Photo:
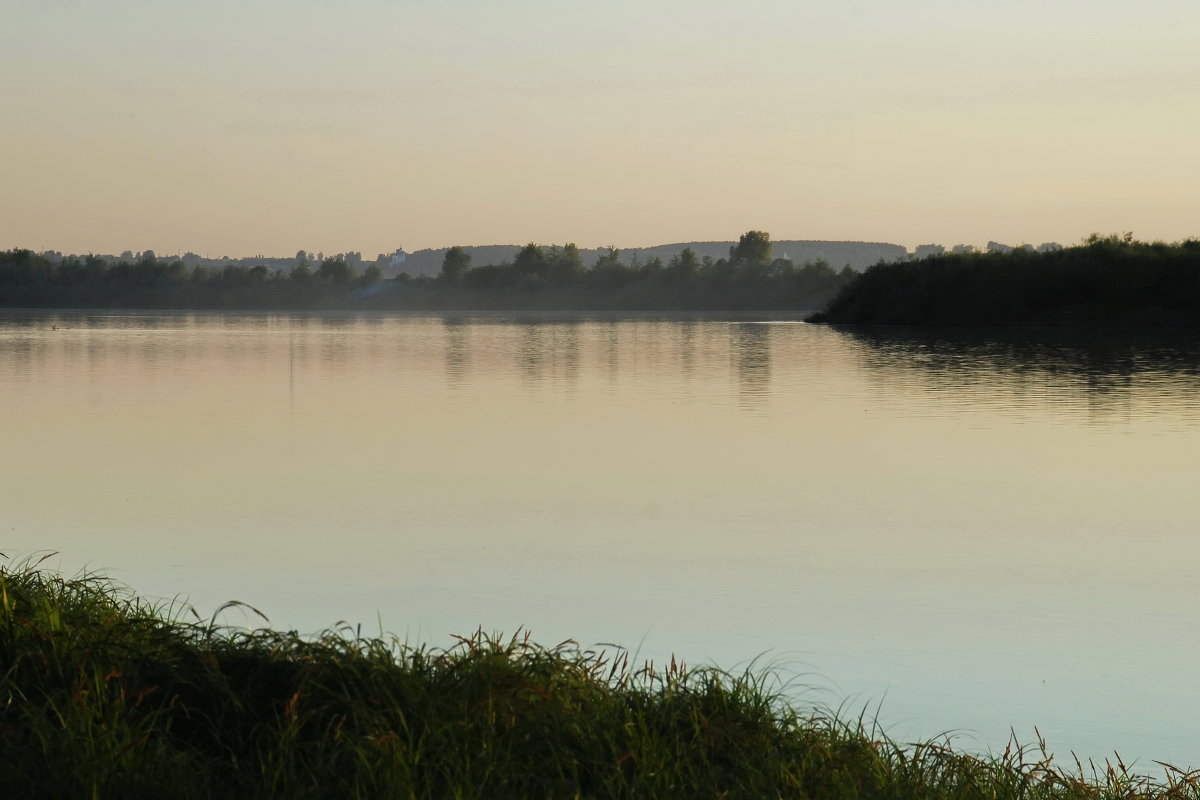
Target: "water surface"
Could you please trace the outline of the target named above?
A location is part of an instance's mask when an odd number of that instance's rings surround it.
[[[1002,749],[1012,727],[1027,742],[1037,726],[1060,757],[1110,754],[1200,766],[1200,685],[1196,681],[1197,558],[1200,344],[1194,338],[1142,333],[852,331],[805,325],[793,319],[547,315],[362,315],[4,312],[0,327],[0,550],[12,556],[53,549],[62,569],[100,568],[147,595],[187,599],[204,615],[231,598],[253,603],[280,626],[312,632],[344,620],[418,641],[447,645],[455,632],[532,630],[538,641],[617,642],[656,660],[670,654],[735,667],[758,655],[787,669],[802,700],[875,711],[901,739],[958,730],[964,747]]]

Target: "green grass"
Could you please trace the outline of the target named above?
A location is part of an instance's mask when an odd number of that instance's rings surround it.
[[[1011,748],[994,758],[969,755],[938,741],[904,745],[891,741],[868,722],[795,707],[770,672],[729,673],[712,667],[633,665],[625,651],[591,651],[570,642],[543,648],[522,635],[503,639],[477,632],[447,649],[417,647],[343,628],[312,638],[271,630],[235,630],[195,616],[186,607],[150,604],[95,573],[67,578],[28,562],[0,569],[0,798],[821,798],[989,798],[1200,798],[1200,776],[1165,766],[1160,778],[1135,775],[1122,764],[1058,766],[1040,749]]]

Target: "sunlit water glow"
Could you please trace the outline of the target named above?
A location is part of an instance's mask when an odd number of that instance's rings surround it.
[[[538,641],[616,642],[657,660],[674,651],[689,661],[741,666],[757,656],[786,670],[801,701],[870,709],[902,740],[959,730],[963,747],[1002,749],[1011,728],[1031,742],[1035,724],[1061,758],[1110,755],[1200,766],[1200,682],[1196,681],[1200,430],[1200,341],[1176,334],[1033,332],[851,332],[778,320],[699,317],[262,315],[82,312],[0,314],[0,551],[14,557],[52,549],[61,570],[100,569],[149,597],[188,599],[203,616],[232,598],[257,606],[278,626],[313,632],[343,620],[440,646],[457,632],[531,630]]]

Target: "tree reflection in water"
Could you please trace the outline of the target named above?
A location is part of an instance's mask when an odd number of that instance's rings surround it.
[[[1129,418],[1174,410],[1193,420],[1200,418],[1195,398],[1200,387],[1200,335],[1190,332],[1132,329],[1039,329],[1017,330],[987,329],[835,328],[856,346],[861,361],[882,393],[934,393],[944,402],[1006,407],[1015,413],[1051,408],[1064,414],[1084,410],[1090,418],[1110,421],[1115,417]]]

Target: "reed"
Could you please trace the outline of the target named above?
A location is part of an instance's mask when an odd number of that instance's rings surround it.
[[[0,568],[0,797],[46,798],[343,798],[951,798],[955,799],[1200,798],[1200,776],[1165,765],[1161,778],[1134,774],[1122,763],[1057,765],[1040,747],[1011,746],[998,757],[961,753],[942,740],[907,745],[892,741],[867,720],[796,707],[770,671],[727,672],[713,667],[634,665],[623,649],[585,649],[570,641],[544,648],[523,633],[507,637],[476,632],[443,649],[411,645],[344,626],[310,638],[291,631],[237,629],[219,623],[220,611],[205,621],[180,604],[151,604],[99,574],[64,577],[30,561]]]

